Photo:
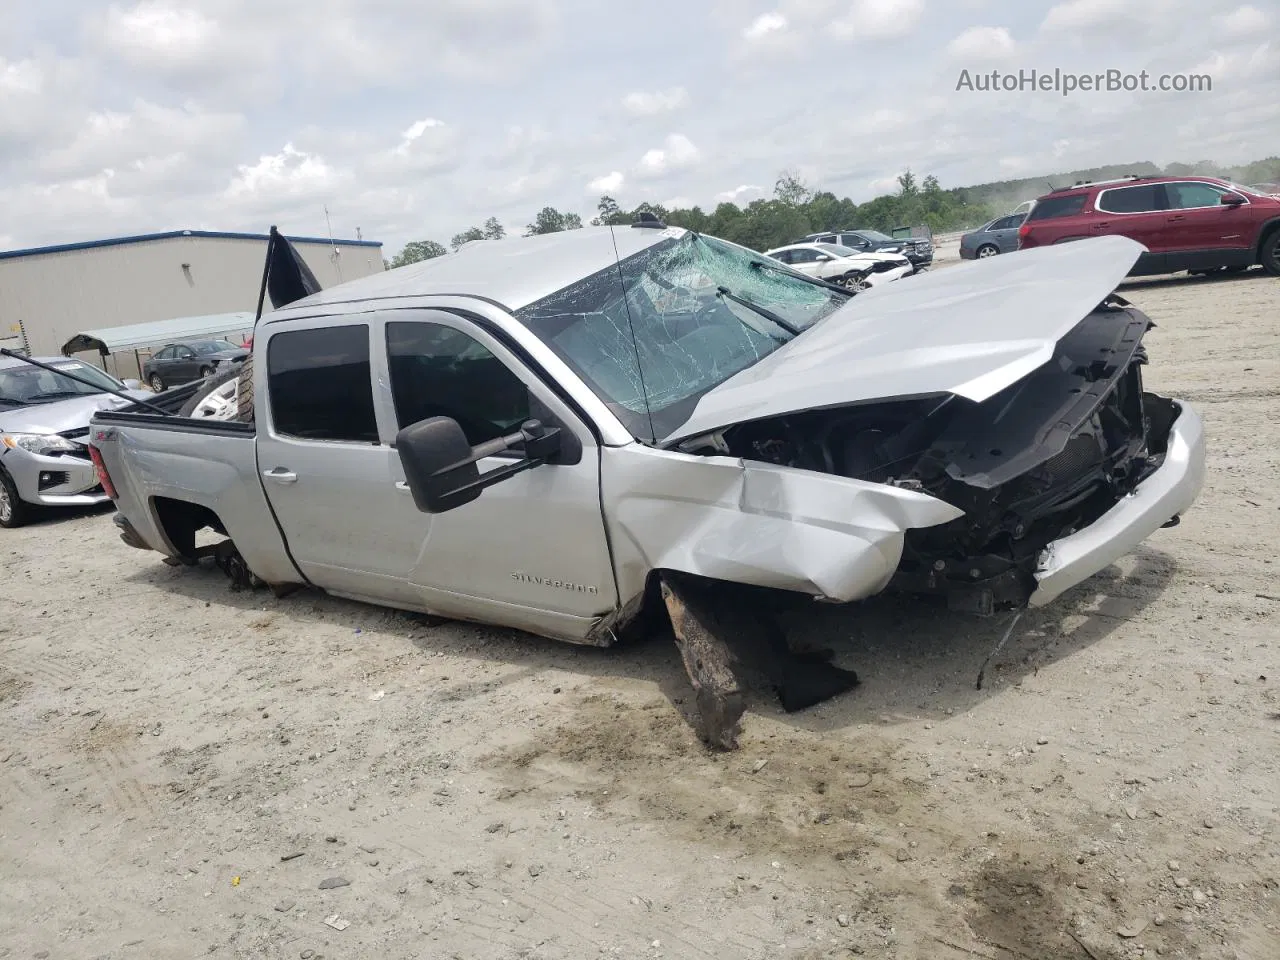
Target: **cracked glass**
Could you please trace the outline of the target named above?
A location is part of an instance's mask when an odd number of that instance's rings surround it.
[[[848,294],[792,272],[788,267],[742,247],[688,232],[677,238],[669,238],[518,311],[516,317],[545,342],[585,381],[637,438],[656,442],[675,431],[689,416],[701,396],[774,351],[849,300]]]

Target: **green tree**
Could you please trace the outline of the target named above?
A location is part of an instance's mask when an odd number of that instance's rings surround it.
[[[481,229],[482,238],[487,240],[500,239],[505,238],[505,229],[496,217],[490,217],[484,223]]]
[[[407,243],[403,249],[386,265],[388,269],[395,268],[445,255],[447,251],[444,246],[437,242],[429,240],[421,240]]]
[[[582,224],[580,216],[575,213],[563,213],[548,205],[538,212],[533,222],[527,226],[525,236],[539,235],[581,228]]]
[[[483,229],[479,227],[472,227],[467,230],[453,236],[450,243],[454,251],[457,251],[460,247],[469,242],[486,239]]]
[[[774,195],[777,200],[794,207],[802,206],[810,202],[813,192],[801,179],[797,172],[790,170],[782,170],[775,181]]]
[[[631,216],[628,212],[623,210],[615,199],[607,195],[602,195],[597,204],[597,216],[591,221],[593,225],[620,225],[631,221]]]

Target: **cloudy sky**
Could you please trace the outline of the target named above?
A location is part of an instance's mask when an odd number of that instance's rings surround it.
[[[409,239],[441,239],[493,215],[517,230],[546,203],[590,217],[602,191],[628,206],[643,200],[710,207],[724,198],[744,202],[769,192],[780,168],[797,169],[808,181],[862,201],[884,191],[903,167],[937,175],[946,187],[1112,162],[1212,159],[1230,164],[1275,154],[1280,136],[1280,12],[1274,0],[1061,0],[647,0],[629,3],[588,0],[311,0],[41,0],[7,4],[0,46],[0,249],[179,228],[263,231],[273,221],[288,233],[324,235],[327,204],[335,235],[383,240],[389,256]],[[1212,93],[985,93],[955,89],[961,73],[1056,69],[1212,75]]]

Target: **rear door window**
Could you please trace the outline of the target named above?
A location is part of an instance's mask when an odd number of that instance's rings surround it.
[[[1087,194],[1076,194],[1056,197],[1050,196],[1038,200],[1027,219],[1033,221],[1061,218],[1078,214],[1083,210]]]
[[[1096,206],[1100,211],[1119,214],[1152,212],[1163,208],[1163,193],[1161,185],[1153,184],[1140,185],[1106,190],[1099,195]]]
[[[812,249],[800,249],[792,252],[792,258],[790,262],[794,264],[812,263],[818,260],[818,252]]]
[[[364,324],[348,325],[282,332],[271,337],[267,353],[269,402],[275,431],[279,434],[300,439],[373,443],[379,443],[373,399],[370,366],[369,327]]]

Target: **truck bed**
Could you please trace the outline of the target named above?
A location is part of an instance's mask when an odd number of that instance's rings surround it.
[[[142,544],[168,557],[193,560],[198,531],[208,528],[231,538],[251,570],[271,585],[306,582],[289,557],[288,548],[262,486],[257,461],[255,424],[164,416],[141,412],[105,412],[95,415],[90,424],[92,444],[98,450],[116,493],[116,507]]]

